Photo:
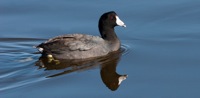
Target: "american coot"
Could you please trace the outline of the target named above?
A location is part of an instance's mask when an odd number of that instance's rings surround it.
[[[36,47],[42,54],[43,55],[52,57],[56,59],[82,59],[94,57],[103,56],[108,54],[109,52],[116,51],[120,48],[120,41],[115,33],[114,28],[116,26],[121,26],[126,27],[126,25],[122,22],[114,11],[110,11],[110,12],[105,13],[100,17],[98,27],[99,27],[99,31],[101,35],[101,37],[89,35],[81,34],[68,34],[60,36],[50,39],[47,41],[43,43],[42,43]]]

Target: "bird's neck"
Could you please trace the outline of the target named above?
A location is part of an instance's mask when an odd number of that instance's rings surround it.
[[[106,26],[102,27],[102,29],[100,31],[101,37],[105,40],[109,41],[113,41],[118,40],[118,38],[114,30],[114,27],[107,27]]]
[[[114,30],[114,27],[105,27],[107,26],[103,27],[100,31],[101,36],[104,40],[108,42],[111,50],[114,51],[118,50],[120,46],[120,41],[117,36]]]

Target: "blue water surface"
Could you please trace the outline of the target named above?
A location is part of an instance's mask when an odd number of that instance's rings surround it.
[[[200,70],[200,23],[199,19],[200,13],[200,1],[196,0],[129,0],[123,1],[119,0],[115,1],[109,1],[103,0],[99,1],[87,0],[89,1],[73,0],[14,0],[0,0],[0,63],[0,98],[67,98],[134,98],[200,98]],[[116,27],[115,30],[122,43],[122,47],[125,51],[113,68],[120,75],[126,74],[128,75],[127,79],[123,81],[117,89],[113,91],[103,81],[101,75],[102,66],[100,64],[89,66],[64,68],[53,69],[49,70],[37,65],[41,55],[36,53],[38,51],[33,46],[37,45],[55,36],[72,33],[81,33],[99,36],[99,34],[97,26],[99,18],[104,12],[114,11],[119,15],[120,19],[124,21],[127,26],[126,28]],[[71,71],[54,77],[47,77],[59,73],[66,72],[67,69]]]

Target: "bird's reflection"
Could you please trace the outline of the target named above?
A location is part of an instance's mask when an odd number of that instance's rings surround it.
[[[45,68],[45,70],[55,70],[64,69],[66,70],[59,73],[49,76],[47,77],[53,77],[57,76],[74,72],[82,70],[87,70],[93,68],[97,66],[100,66],[100,72],[101,78],[103,82],[109,89],[114,91],[115,90],[120,86],[121,82],[127,78],[127,75],[121,75],[116,72],[116,68],[121,56],[123,52],[123,49],[118,50],[120,51],[116,51],[109,54],[105,56],[101,57],[87,59],[79,60],[70,60],[62,59],[56,60],[46,57],[41,56],[37,62],[36,61],[36,66],[38,66],[40,68]]]

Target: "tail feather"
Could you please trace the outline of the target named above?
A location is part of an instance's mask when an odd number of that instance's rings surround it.
[[[40,45],[36,46],[33,46],[33,48],[37,48],[40,53],[42,53],[44,49],[41,47],[40,46]]]

